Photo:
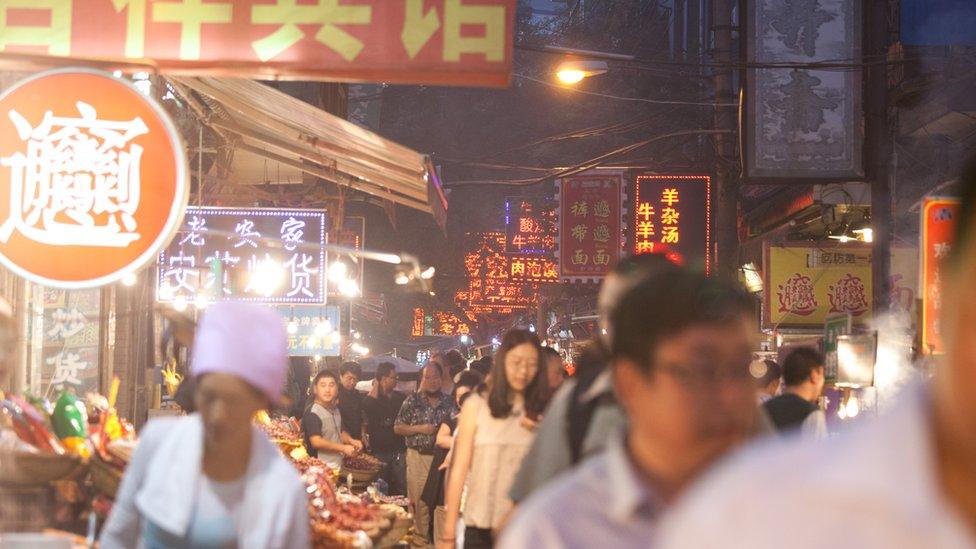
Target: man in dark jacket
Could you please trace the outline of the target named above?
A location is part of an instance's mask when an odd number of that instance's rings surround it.
[[[788,354],[783,364],[784,383],[785,387],[782,394],[767,401],[763,406],[778,430],[782,432],[800,429],[805,435],[817,438],[827,438],[825,414],[817,407],[817,401],[823,388],[825,380],[825,361],[820,353],[810,348],[802,347],[794,350]]]

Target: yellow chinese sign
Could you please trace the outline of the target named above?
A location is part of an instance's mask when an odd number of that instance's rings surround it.
[[[64,57],[110,60],[151,60],[163,73],[222,74],[253,77],[283,76],[330,79],[461,85],[500,86],[508,85],[512,58],[515,0],[235,0],[7,0],[0,2],[0,52],[20,52]],[[12,68],[15,61],[7,60],[5,67]]]
[[[771,328],[798,327],[821,327],[828,315],[850,313],[855,323],[863,323],[872,316],[872,283],[871,252],[869,247],[853,245],[822,246],[818,248],[806,246],[767,246],[765,250],[764,267],[766,277],[763,318],[765,326]]]

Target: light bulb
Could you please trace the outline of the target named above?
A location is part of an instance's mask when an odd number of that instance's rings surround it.
[[[564,70],[559,70],[556,74],[558,80],[564,84],[568,84],[569,85],[579,83],[586,77],[586,73],[584,71],[575,69],[568,69]]]
[[[348,270],[346,264],[342,261],[335,261],[330,266],[328,272],[329,280],[333,282],[338,283],[345,279],[345,276]]]
[[[298,331],[298,323],[293,320],[288,323],[287,328],[287,333],[293,335],[297,333]]]
[[[848,401],[846,405],[846,413],[849,418],[854,418],[859,414],[860,410],[859,402],[856,397],[852,396]]]
[[[173,302],[173,308],[178,312],[182,312],[186,310],[188,306],[187,299],[183,296],[177,296]]]
[[[398,272],[395,278],[395,283],[398,285],[404,285],[408,284],[410,280],[407,274],[402,272]]]
[[[137,282],[137,275],[134,273],[129,273],[124,276],[121,281],[123,285],[130,287],[135,285]]]
[[[203,310],[209,305],[209,301],[208,297],[204,294],[198,294],[195,299],[194,302],[195,307],[199,310]]]

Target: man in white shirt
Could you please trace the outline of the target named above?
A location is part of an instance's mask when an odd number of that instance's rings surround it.
[[[732,283],[673,266],[656,273],[626,291],[612,315],[611,374],[617,398],[630,421],[625,431],[612,438],[605,452],[584,462],[581,466],[533,493],[518,510],[499,542],[500,549],[547,547],[647,547],[660,509],[674,499],[688,484],[715,460],[747,438],[758,418],[753,381],[749,371],[755,321],[753,299]]]
[[[976,164],[970,164],[962,177],[962,210],[956,218],[958,234],[949,264],[942,269],[945,297],[940,320],[946,351],[931,383],[911,388],[889,414],[822,444],[807,440],[796,443],[785,441],[743,454],[693,490],[663,525],[659,545],[666,549],[733,548],[763,549],[848,548],[868,549],[951,548],[976,547],[976,327]]]

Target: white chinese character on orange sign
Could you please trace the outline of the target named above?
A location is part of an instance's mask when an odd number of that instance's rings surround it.
[[[675,188],[667,188],[662,191],[661,202],[666,204],[668,207],[672,206],[676,203],[680,202],[679,197],[679,191]]]
[[[181,31],[179,58],[183,60],[200,60],[201,42],[201,32],[203,24],[215,24],[228,23],[232,22],[233,4],[229,3],[203,2],[203,0],[181,0],[183,1],[163,2],[157,1],[153,3],[153,21],[161,23],[176,23],[180,25]],[[133,10],[134,6],[129,6],[129,10]]]
[[[505,52],[506,11],[505,6],[465,5],[462,0],[445,0],[443,19],[443,60],[448,61],[460,61],[462,54],[482,54],[487,61],[503,61]],[[405,14],[401,40],[410,58],[414,59],[442,26],[437,8],[433,8],[424,12],[424,0],[405,0]],[[462,35],[463,26],[480,27],[482,30],[476,34]]]
[[[9,216],[0,227],[0,241],[7,242],[15,230],[33,241],[54,246],[78,245],[108,247],[124,247],[141,238],[134,216],[140,201],[140,173],[143,148],[129,141],[149,132],[141,117],[126,121],[99,120],[95,109],[86,103],[77,102],[80,118],[59,117],[49,111],[35,128],[14,109],[8,113],[26,150],[0,159],[0,165],[11,168],[10,205]]]
[[[318,31],[315,36],[316,41],[330,48],[349,62],[356,59],[364,47],[363,42],[336,25],[369,25],[372,20],[372,7],[367,5],[343,4],[338,0],[320,0],[315,4],[298,4],[296,0],[278,0],[273,4],[257,4],[252,7],[251,23],[265,25],[272,24],[280,26],[273,34],[252,43],[253,49],[262,61],[269,61],[301,41],[306,36],[299,25],[318,25]]]
[[[935,243],[934,245],[935,259],[943,259],[948,257],[951,250],[951,244],[947,242],[940,243]]]

